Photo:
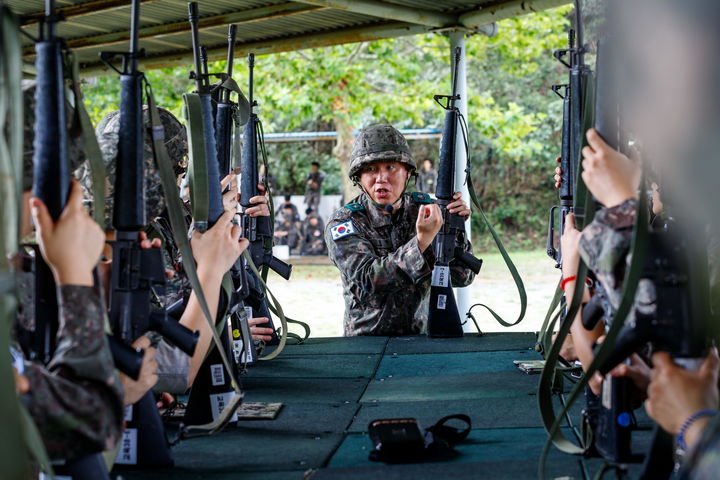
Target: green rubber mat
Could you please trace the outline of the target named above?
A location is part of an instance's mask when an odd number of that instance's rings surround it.
[[[287,345],[280,356],[308,355],[309,354],[317,355],[350,354],[382,354],[388,341],[388,337],[362,336],[364,337],[341,337],[309,338],[303,344],[297,345]]]
[[[518,458],[510,462],[495,462],[431,463],[400,465],[373,464],[376,466],[360,467],[330,468],[319,470],[312,476],[312,480],[416,480],[479,480],[483,479],[502,480],[537,480],[537,462],[526,459]],[[547,479],[565,478],[567,480],[582,478],[578,460],[571,458],[566,459],[554,459],[546,471]]]
[[[490,351],[507,350],[520,350],[532,348],[536,341],[535,334],[527,332],[499,332],[497,333],[487,333],[482,335],[474,334],[468,334],[460,338],[448,338],[432,339],[424,335],[397,337],[391,338],[386,349],[387,354],[441,353]]]
[[[403,376],[427,376],[444,375],[450,373],[457,374],[517,370],[513,360],[541,360],[542,358],[538,353],[532,350],[520,350],[518,351],[468,352],[460,353],[388,355],[384,355],[375,378]]]
[[[529,459],[536,460],[547,438],[546,432],[541,428],[523,428],[521,429],[510,429],[472,430],[467,439],[455,447],[459,454],[456,458],[442,463],[475,462],[506,462],[511,463],[517,459]],[[362,467],[378,465],[367,458],[372,446],[367,434],[349,434],[333,456],[328,467],[347,467],[351,466]],[[556,451],[552,453],[551,458],[561,458],[565,456]]]
[[[300,433],[324,433],[343,432],[350,423],[359,406],[355,403],[334,403],[330,404],[314,403],[286,403],[282,408],[274,420],[245,420],[237,423],[237,427],[244,430],[273,431]]]
[[[367,384],[368,379],[326,379],[320,378],[311,380],[300,378],[251,378],[243,377],[242,384],[245,395],[245,401],[252,402],[312,403],[354,403],[358,402]]]
[[[333,434],[268,431],[260,429],[229,428],[213,436],[188,440],[182,442],[173,448],[176,468],[197,472],[209,473],[237,472],[242,477],[240,472],[298,470],[321,467],[343,439],[343,434],[338,432]]]
[[[128,470],[123,470],[119,472],[123,480],[236,480],[240,479],[245,480],[304,480],[305,469],[286,471],[264,472],[247,472],[237,473],[239,471],[207,473],[203,471],[193,471],[179,467],[172,469],[159,469],[141,472]]]
[[[526,375],[518,370],[497,372],[486,372],[474,374],[451,374],[435,376],[397,377],[372,380],[360,401],[364,403],[375,402],[404,402],[492,398],[534,396],[537,388],[538,375]]]
[[[480,429],[501,428],[542,427],[540,420],[535,396],[526,395],[517,397],[495,398],[484,398],[480,400],[460,400],[417,402],[395,402],[367,403],[363,404],[349,429],[352,433],[365,432],[370,421],[385,418],[399,418],[408,417],[417,419],[422,428],[430,427],[441,418],[447,415],[460,413],[468,415],[471,419],[473,428]]]
[[[282,356],[267,362],[261,362],[248,369],[247,377],[271,377],[302,378],[371,378],[381,358],[379,354],[357,354],[355,355],[329,355],[315,356],[311,355],[295,356]]]

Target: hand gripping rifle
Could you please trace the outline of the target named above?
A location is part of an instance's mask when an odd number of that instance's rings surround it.
[[[255,110],[257,103],[254,99],[253,94],[254,81],[253,77],[254,67],[254,54],[250,53],[248,57],[249,75],[249,87],[248,91],[250,107],[250,114],[243,133],[243,147],[241,163],[241,170],[240,203],[244,210],[254,206],[251,202],[252,198],[259,195],[258,185],[259,181],[258,143],[264,155],[264,145],[261,133],[261,123]],[[250,241],[249,252],[253,262],[259,270],[263,267],[271,269],[286,280],[290,277],[292,266],[278,259],[272,255],[272,229],[270,217],[252,217],[244,213],[241,217],[241,225],[243,236]]]
[[[107,63],[116,56],[122,56],[122,70],[117,70],[121,80],[120,103],[120,125],[114,194],[113,225],[116,231],[116,239],[111,243],[113,252],[109,316],[114,335],[127,345],[148,331],[154,331],[162,335],[188,355],[193,355],[199,332],[192,332],[167,315],[166,310],[150,309],[151,291],[165,284],[165,273],[161,250],[141,248],[138,237],[146,222],[144,195],[144,158],[142,88],[144,77],[137,67],[137,60],[142,54],[139,47],[140,0],[132,0],[130,48],[128,52],[103,52],[100,57]],[[126,427],[116,462],[125,465],[165,466],[173,464],[152,394],[148,392],[133,408],[132,419]],[[128,455],[126,446],[136,453]],[[176,192],[165,192],[166,196]]]
[[[455,103],[460,97],[457,92],[458,69],[461,51],[458,46],[455,53],[452,95],[435,95],[434,98],[446,111],[441,143],[436,192],[436,202],[440,207],[443,217],[443,225],[433,241],[433,247],[436,259],[432,274],[428,323],[428,335],[432,337],[457,337],[464,336],[452,286],[450,263],[454,261],[478,274],[483,261],[465,251],[466,237],[464,218],[457,214],[448,212],[447,205],[453,201],[455,181],[456,147],[460,112]],[[446,104],[441,103],[441,99],[446,99]]]

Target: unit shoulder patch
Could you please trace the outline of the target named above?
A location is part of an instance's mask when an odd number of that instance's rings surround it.
[[[362,204],[353,202],[355,203],[350,203],[344,206],[344,207],[352,212],[356,212],[365,210],[365,208]]]
[[[430,204],[435,203],[433,199],[429,194],[421,192],[412,192],[411,194],[411,198],[414,203],[421,204]]]
[[[351,220],[335,225],[331,230],[331,234],[334,241],[349,235],[356,234],[356,230]]]

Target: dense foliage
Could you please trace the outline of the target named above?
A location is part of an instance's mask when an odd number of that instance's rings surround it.
[[[338,142],[300,142],[269,144],[271,169],[280,190],[286,193],[302,193],[304,177],[312,160],[319,160],[328,176],[324,193],[349,193],[352,188],[345,180],[353,131],[369,123],[390,122],[400,128],[442,127],[443,112],[432,100],[433,93],[448,93],[450,86],[450,51],[448,38],[439,33],[285,53],[259,57],[256,62],[256,96],[261,102],[259,111],[267,132],[334,130],[338,132]],[[569,6],[539,13],[500,22],[497,35],[492,38],[476,35],[467,38],[469,110],[471,157],[475,186],[491,219],[516,246],[538,247],[542,241],[548,209],[556,198],[551,179],[560,142],[561,102],[549,89],[552,84],[566,81],[565,70],[552,56],[552,50],[566,47]],[[147,72],[159,102],[180,116],[182,105],[182,93],[192,89],[188,67]],[[100,77],[86,89],[86,100],[95,121],[116,107],[118,95],[117,77]],[[436,155],[437,141],[411,141],[411,146],[419,158]],[[246,68],[239,61],[236,70],[239,81]],[[213,67],[222,71],[222,62]],[[487,234],[477,243],[486,243]]]

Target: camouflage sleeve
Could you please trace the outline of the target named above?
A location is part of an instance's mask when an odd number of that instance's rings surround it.
[[[630,245],[637,207],[637,199],[632,198],[627,200],[621,204],[611,208],[599,210],[592,222],[583,229],[580,242],[580,254],[589,269],[595,273],[599,281],[609,290],[615,290],[619,288],[624,275],[626,264],[626,258]]]
[[[451,264],[451,278],[453,286],[458,287],[462,287],[469,286],[473,281],[475,277],[475,273],[471,270],[455,263],[456,264]],[[464,248],[466,252],[472,253],[472,246],[470,242],[466,240]]]
[[[360,232],[333,240],[330,229],[338,222],[330,222],[326,228],[325,235],[329,256],[349,282],[355,285],[366,294],[372,294],[381,290],[385,295],[389,291],[399,290],[411,285],[419,283],[431,273],[434,260],[432,249],[428,248],[425,253],[421,252],[418,244],[417,237],[413,236],[408,242],[386,256],[377,255],[370,240]]]
[[[60,320],[57,349],[47,368],[33,363],[26,364],[25,372],[30,382],[30,391],[22,396],[24,402],[39,428],[48,451],[52,458],[70,459],[112,448],[120,436],[123,416],[123,394],[112,359],[104,330],[104,318],[105,312],[100,296],[93,287],[61,286],[58,290],[60,309]]]

